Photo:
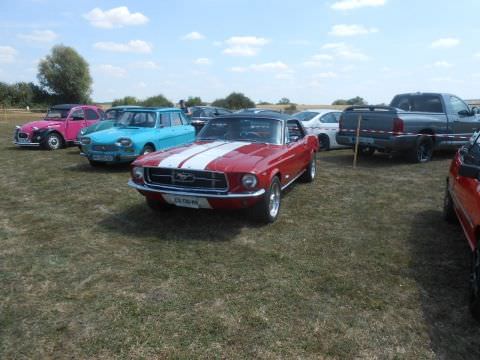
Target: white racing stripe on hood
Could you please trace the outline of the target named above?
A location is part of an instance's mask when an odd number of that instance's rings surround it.
[[[181,152],[170,156],[164,159],[159,162],[158,167],[173,168],[178,168],[181,163],[191,157],[197,154],[215,147],[225,144],[225,142],[221,141],[216,141],[209,143],[200,145],[196,145],[192,146]]]
[[[231,142],[211,149],[197,155],[186,161],[181,167],[185,169],[189,169],[202,170],[206,168],[208,164],[217,159],[237,149],[252,144],[248,142]]]

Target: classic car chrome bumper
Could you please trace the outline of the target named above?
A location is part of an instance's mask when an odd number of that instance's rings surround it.
[[[170,190],[166,188],[161,188],[161,189],[145,184],[141,185],[129,180],[128,185],[138,190],[150,192],[155,192],[159,193],[176,195],[181,196],[188,196],[205,198],[226,199],[234,199],[251,198],[255,198],[261,196],[265,193],[265,189],[261,189],[254,192],[242,193],[211,194],[206,193],[202,193],[187,191],[182,191]]]
[[[12,143],[15,144],[17,146],[35,147],[41,146],[40,145],[40,143],[23,142],[19,142],[15,141]]]

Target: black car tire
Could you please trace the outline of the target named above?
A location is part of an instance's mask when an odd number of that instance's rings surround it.
[[[373,155],[375,152],[375,148],[370,146],[359,146],[358,151],[358,156],[364,157],[368,157],[373,156]],[[353,148],[353,151],[355,151],[355,148]]]
[[[142,150],[140,154],[143,155],[150,153],[155,152],[155,150],[152,146],[148,145],[145,145]]]
[[[101,167],[107,165],[105,164],[107,163],[103,162],[92,160],[89,159],[89,162],[92,167]]]
[[[173,208],[173,205],[168,204],[164,202],[146,197],[146,202],[150,209],[157,212],[162,211],[168,210]]]
[[[477,245],[477,248],[472,253],[472,263],[470,279],[470,310],[474,318],[478,321],[480,321],[480,249]]]
[[[271,183],[269,188],[266,192],[261,200],[255,205],[253,213],[257,221],[261,222],[266,224],[275,222],[278,217],[280,211],[281,205],[281,186],[280,181],[278,177],[274,177]]]
[[[431,160],[433,153],[434,143],[432,137],[426,135],[422,135],[417,138],[414,148],[409,152],[409,157],[412,162],[417,163],[425,163]]]
[[[316,175],[316,153],[313,153],[312,159],[302,175],[301,180],[304,182],[308,183],[313,182],[314,179]]]
[[[52,132],[46,136],[42,143],[42,147],[48,150],[57,150],[63,147],[63,138],[58,133],[54,132]]]
[[[318,137],[319,143],[319,147],[320,151],[329,151],[330,149],[330,140],[327,134],[320,134]]]
[[[453,201],[450,193],[448,187],[448,181],[446,186],[444,198],[442,215],[445,221],[452,223],[456,222],[457,219],[453,204]]]

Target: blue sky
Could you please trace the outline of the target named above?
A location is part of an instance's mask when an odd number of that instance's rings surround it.
[[[415,91],[438,91],[454,93],[466,99],[480,98],[480,49],[477,44],[480,37],[480,0],[441,1],[435,0],[334,0],[328,1],[216,0],[102,1],[0,0],[0,82],[35,81],[38,61],[48,53],[53,45],[61,43],[73,47],[89,62],[94,83],[93,100],[107,101],[127,95],[143,98],[160,93],[173,101],[190,96],[200,96],[208,102],[234,91],[241,91],[254,100],[275,102],[284,96],[300,104],[327,104],[336,99],[361,96],[371,103],[389,102],[395,93]]]

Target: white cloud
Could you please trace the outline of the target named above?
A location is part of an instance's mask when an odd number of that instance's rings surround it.
[[[114,66],[110,64],[101,64],[96,67],[96,69],[100,74],[112,77],[119,77],[117,78],[125,77],[127,74],[127,70],[121,67]]]
[[[18,53],[16,49],[10,46],[0,46],[0,63],[10,63],[14,62],[15,58]]]
[[[265,38],[253,36],[235,36],[226,40],[225,42],[229,47],[223,50],[224,54],[232,56],[253,56],[257,55],[260,50],[260,48],[269,43],[271,41]]]
[[[460,44],[460,40],[456,38],[450,37],[448,38],[443,38],[433,41],[430,46],[432,48],[450,48],[458,46]]]
[[[357,61],[366,61],[370,58],[365,54],[344,43],[330,43],[324,45],[321,49],[327,50],[331,50],[335,56],[346,60]]]
[[[93,45],[96,49],[107,51],[118,52],[122,52],[145,53],[150,53],[152,50],[152,45],[142,40],[132,40],[127,43],[103,42],[98,42]]]
[[[255,71],[284,71],[289,70],[289,69],[288,65],[280,61],[275,61],[277,62],[273,62],[258,64],[254,64],[250,66],[251,69]]]
[[[113,8],[109,10],[104,11],[99,8],[95,8],[88,13],[82,16],[89,21],[91,25],[95,27],[111,29],[112,28],[120,28],[126,26],[133,26],[146,24],[149,20],[146,16],[139,12],[131,13],[126,5],[121,7]]]
[[[198,32],[194,31],[187,34],[182,37],[182,40],[201,40],[205,39],[205,36]]]
[[[343,0],[335,2],[331,6],[331,8],[335,10],[350,10],[365,7],[376,7],[383,6],[386,4],[386,0]]]
[[[357,24],[350,25],[341,24],[337,25],[334,25],[329,33],[329,34],[333,36],[346,37],[351,36],[364,35],[378,32],[378,28],[366,28],[365,26],[361,25],[355,25]]]
[[[275,79],[284,80],[293,80],[294,78],[294,77],[293,73],[279,73],[275,75]]]
[[[437,62],[433,63],[433,67],[441,68],[445,68],[444,69],[453,67],[454,66],[450,63],[446,61],[442,60],[443,61],[435,61]]]
[[[337,76],[338,75],[334,72],[324,72],[316,74],[315,75],[314,73],[313,78],[321,79],[332,78],[336,78]]]
[[[199,58],[194,61],[194,64],[201,65],[210,65],[212,63],[210,59],[206,58]]]
[[[238,67],[234,67],[230,68],[230,71],[240,73],[246,72],[248,69],[246,67],[242,67],[236,66]]]
[[[34,30],[30,33],[26,34],[18,34],[17,36],[21,39],[29,42],[46,43],[52,42],[58,38],[58,36],[54,31],[48,30]]]
[[[136,67],[135,68],[151,70],[157,70],[161,68],[161,66],[157,63],[153,61],[139,61],[134,63],[130,66]]]

